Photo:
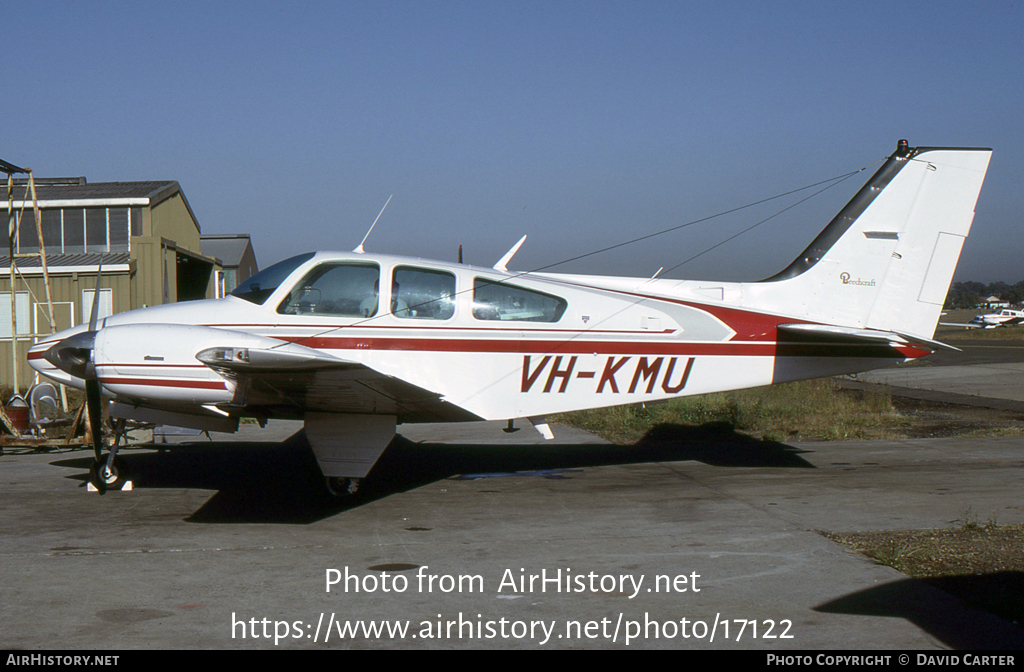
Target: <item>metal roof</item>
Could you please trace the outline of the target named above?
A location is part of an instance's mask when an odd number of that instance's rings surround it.
[[[204,255],[220,259],[225,267],[238,267],[241,263],[246,250],[251,245],[249,234],[202,234],[201,239],[201,250]]]
[[[111,266],[128,264],[130,259],[130,253],[126,252],[112,253],[59,254],[47,254],[47,268],[96,266],[102,261],[103,266]],[[19,268],[32,268],[41,267],[41,259],[37,256],[30,257],[17,257],[14,264]],[[9,269],[10,265],[10,255],[0,255],[0,270]]]
[[[107,199],[148,199],[154,204],[179,191],[181,186],[175,181],[99,182],[89,183],[83,178],[41,178],[35,180],[38,201],[72,201],[76,200],[91,201]],[[14,198],[18,201],[31,199],[31,194],[26,195],[27,179],[14,180]],[[6,209],[6,200],[0,203],[0,208]]]

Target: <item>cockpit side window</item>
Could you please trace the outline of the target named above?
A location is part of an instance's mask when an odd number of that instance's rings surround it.
[[[272,265],[248,278],[229,294],[258,305],[263,304],[266,300],[295,269],[313,257],[315,253],[306,253],[282,261]]]
[[[567,301],[558,297],[479,277],[474,279],[473,304],[472,312],[475,319],[489,321],[521,321],[554,323],[559,321],[567,308]]]
[[[391,291],[391,312],[398,318],[411,319],[448,320],[454,315],[455,305],[454,299],[456,286],[455,276],[450,273],[426,269],[407,267],[395,267]]]
[[[336,262],[328,262],[317,266],[298,282],[277,310],[281,314],[304,315],[319,315],[339,317],[368,317],[378,314],[380,268],[375,264]]]

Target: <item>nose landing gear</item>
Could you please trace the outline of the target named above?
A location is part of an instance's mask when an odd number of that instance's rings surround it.
[[[89,470],[89,489],[103,494],[108,490],[132,490],[132,483],[128,478],[128,472],[124,460],[117,455],[121,439],[124,435],[125,423],[124,419],[119,419],[114,422],[113,431],[113,443],[109,450],[107,457],[103,458],[97,444],[96,451],[96,458]]]

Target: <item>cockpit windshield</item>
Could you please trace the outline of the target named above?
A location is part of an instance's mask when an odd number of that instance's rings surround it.
[[[256,304],[262,304],[295,269],[313,257],[315,253],[306,253],[279,262],[257,273],[246,280],[230,293],[231,295]]]

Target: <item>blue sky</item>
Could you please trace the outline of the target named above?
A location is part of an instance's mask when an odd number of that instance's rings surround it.
[[[4,3],[0,17],[7,88],[0,158],[33,168],[38,176],[86,176],[90,181],[179,180],[205,232],[249,232],[261,266],[309,249],[353,249],[389,195],[393,197],[366,249],[453,260],[460,243],[471,263],[491,265],[524,233],[530,237],[510,267],[532,269],[869,165],[891,153],[900,137],[915,145],[989,146],[995,151],[956,280],[1024,280],[1024,237],[1021,233],[1024,174],[1024,10],[1020,2],[470,2],[41,2]],[[751,280],[771,275],[791,261],[867,178],[868,171],[670,273],[675,277]],[[643,275],[672,266],[794,202],[792,198],[559,267],[567,271]]]

